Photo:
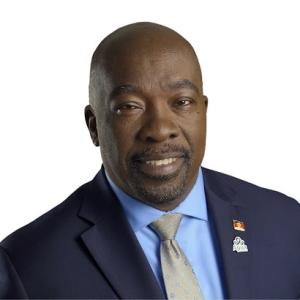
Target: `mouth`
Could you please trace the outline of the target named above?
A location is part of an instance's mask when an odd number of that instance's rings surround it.
[[[185,159],[183,156],[179,156],[169,155],[170,156],[158,157],[149,157],[141,159],[135,161],[135,168],[143,174],[150,178],[155,179],[162,179],[171,178],[177,175],[181,168],[183,164]]]
[[[156,160],[146,160],[145,163],[150,165],[154,167],[163,166],[171,164],[176,161],[177,158],[173,157],[164,159]]]

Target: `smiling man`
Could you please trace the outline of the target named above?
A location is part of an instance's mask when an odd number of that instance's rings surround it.
[[[166,27],[151,23],[134,23],[118,29],[103,40],[94,53],[91,64],[90,83],[90,103],[85,109],[86,122],[94,145],[100,146],[103,167],[92,181],[82,186],[61,204],[30,224],[20,229],[2,241],[0,251],[0,298],[34,298],[163,299],[286,298],[300,298],[300,208],[296,201],[277,192],[261,188],[230,176],[201,167],[205,150],[207,98],[203,93],[201,71],[197,57],[191,45],[181,35]]]
[[[118,187],[128,194],[150,205],[162,210],[170,210],[176,207],[187,195],[195,183],[204,153],[205,145],[206,119],[207,98],[203,95],[201,73],[199,64],[193,49],[188,42],[169,29],[151,24],[138,24],[120,29],[103,41],[95,52],[92,61],[90,88],[90,101],[91,105],[86,108],[86,117],[93,141],[96,145],[100,144],[101,153],[105,170]]]

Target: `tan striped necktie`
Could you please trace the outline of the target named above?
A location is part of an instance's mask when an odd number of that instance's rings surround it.
[[[160,252],[161,260],[161,265],[165,287],[168,299],[194,299],[192,300],[204,299],[195,275],[189,262],[175,239],[176,233],[182,216],[179,214],[167,214],[150,224],[150,226],[159,236],[161,240]]]

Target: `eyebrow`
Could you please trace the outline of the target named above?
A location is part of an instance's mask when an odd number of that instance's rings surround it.
[[[110,98],[113,98],[123,94],[138,93],[142,93],[142,90],[137,86],[129,84],[123,84],[114,88],[110,94]],[[200,94],[200,91],[196,85],[189,80],[187,79],[183,79],[177,81],[171,82],[167,84],[167,87],[171,89],[178,89],[187,88],[192,90]]]
[[[116,97],[123,94],[136,93],[140,93],[141,91],[138,87],[130,84],[126,84],[118,86],[117,87],[113,89],[113,90],[110,94],[110,98]]]
[[[187,79],[184,79],[169,83],[168,86],[169,88],[174,89],[188,88],[191,89],[200,94],[200,92],[197,86],[189,80]]]

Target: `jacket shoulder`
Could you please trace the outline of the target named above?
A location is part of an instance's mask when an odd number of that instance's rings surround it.
[[[86,190],[89,183],[86,183],[73,192],[70,196],[62,202],[47,212],[31,222],[15,231],[5,238],[0,244],[1,247],[8,250],[8,253],[15,250],[25,248],[27,244],[36,245],[40,244],[42,240],[47,239],[51,239],[51,234],[59,234],[59,231],[63,232],[69,228],[72,223],[78,222],[77,213],[79,209]]]
[[[300,215],[300,204],[294,199],[280,192],[265,188],[246,181],[227,174],[216,171],[206,168],[202,168],[203,170],[204,179],[210,187],[210,188],[218,193],[223,193],[227,191],[232,195],[236,195],[231,199],[235,199],[242,206],[259,208],[268,207],[272,206],[272,210],[281,209],[293,211],[299,215]]]

